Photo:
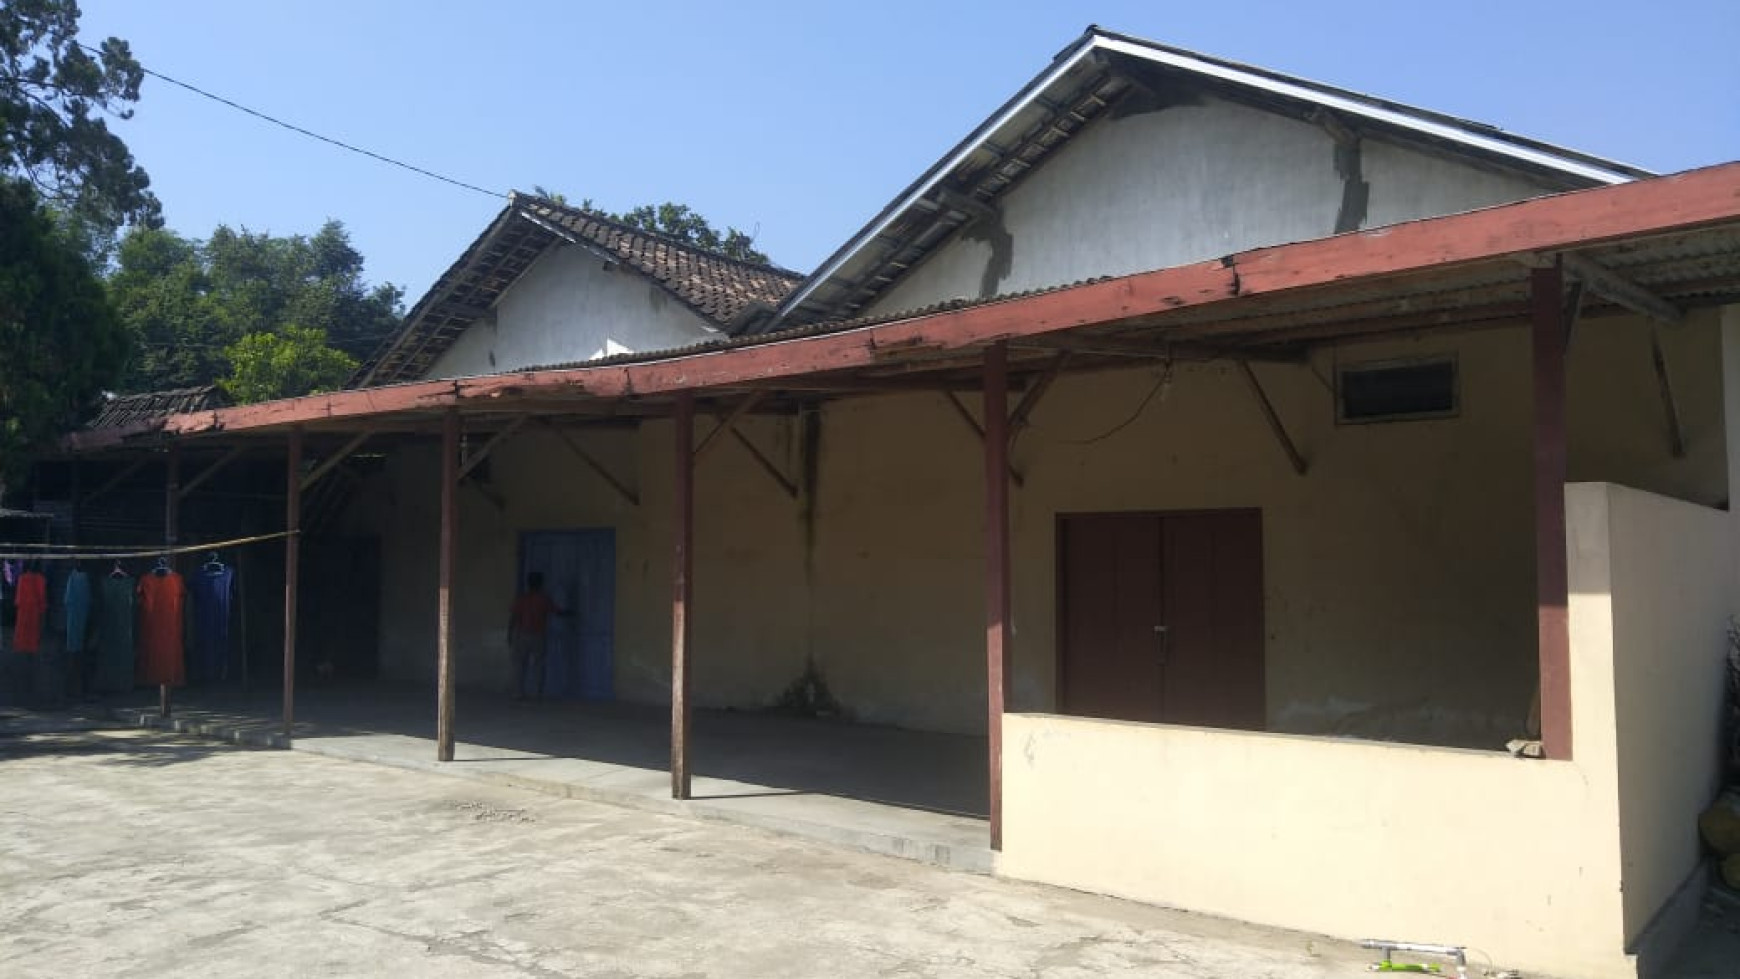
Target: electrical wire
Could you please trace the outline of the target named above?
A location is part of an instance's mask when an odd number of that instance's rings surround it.
[[[1050,440],[1057,444],[1080,446],[1090,445],[1109,439],[1130,426],[1140,417],[1151,402],[1169,388],[1173,380],[1173,368],[1169,362],[1158,379],[1127,418],[1102,433],[1086,439],[1067,439],[1055,438]]]
[[[460,180],[317,133],[151,69],[141,64],[140,69],[145,74],[288,130],[414,173],[498,199],[508,197],[505,193],[494,191]],[[100,50],[89,45],[78,43],[85,51],[100,58],[103,54]]]

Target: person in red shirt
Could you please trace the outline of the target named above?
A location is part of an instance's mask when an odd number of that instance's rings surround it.
[[[508,633],[513,663],[515,699],[527,699],[527,674],[529,669],[535,697],[542,698],[544,691],[548,622],[551,616],[567,616],[568,612],[559,608],[543,590],[544,577],[540,571],[527,574],[526,590],[515,599],[510,614]]]

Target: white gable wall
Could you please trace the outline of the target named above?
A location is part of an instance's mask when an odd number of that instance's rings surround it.
[[[542,256],[495,304],[493,321],[484,318],[472,326],[436,361],[426,378],[468,376],[595,359],[620,353],[652,351],[694,344],[720,335],[701,316],[646,277],[621,265],[607,271],[604,260],[581,248],[566,244]]]
[[[1346,189],[1333,138],[1321,127],[1232,102],[1205,98],[1202,102],[1098,121],[1082,132],[1003,199],[996,228],[981,222],[960,232],[870,307],[867,314],[890,313],[957,298],[972,299],[1208,260],[1244,249],[1323,237],[1336,232]],[[1355,206],[1347,214],[1365,228],[1503,203],[1548,192],[1522,178],[1494,173],[1369,138],[1362,141],[1356,177],[1370,186],[1363,216]]]

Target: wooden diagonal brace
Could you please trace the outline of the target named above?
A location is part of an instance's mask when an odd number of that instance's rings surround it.
[[[191,479],[181,484],[178,490],[178,500],[183,500],[190,496],[194,490],[208,480],[224,467],[238,458],[246,452],[245,447],[239,446],[233,448],[208,466]]]
[[[540,422],[544,427],[557,435],[580,461],[628,503],[639,507],[640,501],[637,493],[617,477],[599,460],[583,448],[570,432],[546,422]]]
[[[371,435],[373,431],[365,431],[357,434],[337,451],[325,459],[301,480],[301,490],[306,491],[340,464],[346,458],[357,450]]]
[[[1683,310],[1633,282],[1580,255],[1567,253],[1560,255],[1564,270],[1587,284],[1592,291],[1617,304],[1654,319],[1672,325],[1682,324],[1686,315]]]
[[[736,422],[755,407],[765,395],[765,391],[755,391],[734,407],[728,415],[724,416],[693,450],[694,459],[698,461],[707,449],[717,444],[718,437],[728,431],[735,431]]]
[[[1238,361],[1236,366],[1248,383],[1265,420],[1288,459],[1297,474],[1304,475],[1307,469],[1307,463],[1286,431],[1272,404],[1248,362]]]
[[[119,472],[88,494],[84,496],[81,502],[87,504],[99,497],[106,494],[119,486],[151,461],[149,457],[136,460],[122,468]]]
[[[951,391],[947,391],[943,394],[957,415],[973,432],[983,445],[985,434],[984,428],[960,399],[958,395]],[[1011,461],[1008,466],[1010,479],[1014,485],[1021,488],[1024,484],[1024,478]]]
[[[789,478],[751,441],[739,431],[733,428],[731,434],[751,455],[774,481],[793,499],[797,499],[800,494],[799,488],[795,482]]]
[[[1668,432],[1670,450],[1674,458],[1685,458],[1686,452],[1681,416],[1666,363],[1658,329],[1652,325],[1650,335],[1652,361],[1663,406]]]
[[[1071,355],[1069,351],[1062,351],[1055,356],[1050,364],[1031,387],[1026,391],[1009,419],[1008,446],[1012,449],[1028,425],[1031,415],[1057,378]]]
[[[462,481],[497,448],[526,424],[530,416],[520,415],[515,418],[504,428],[493,436],[482,446],[468,455],[461,463],[459,470],[459,477]]]

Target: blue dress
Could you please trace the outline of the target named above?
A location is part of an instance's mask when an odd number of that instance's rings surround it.
[[[208,565],[190,577],[195,631],[192,670],[192,680],[210,684],[225,679],[230,663],[230,638],[231,604],[235,572],[232,567]]]
[[[65,650],[69,653],[82,653],[85,647],[90,617],[92,596],[89,577],[84,571],[75,569],[68,576],[64,591],[64,603],[66,618]]]

